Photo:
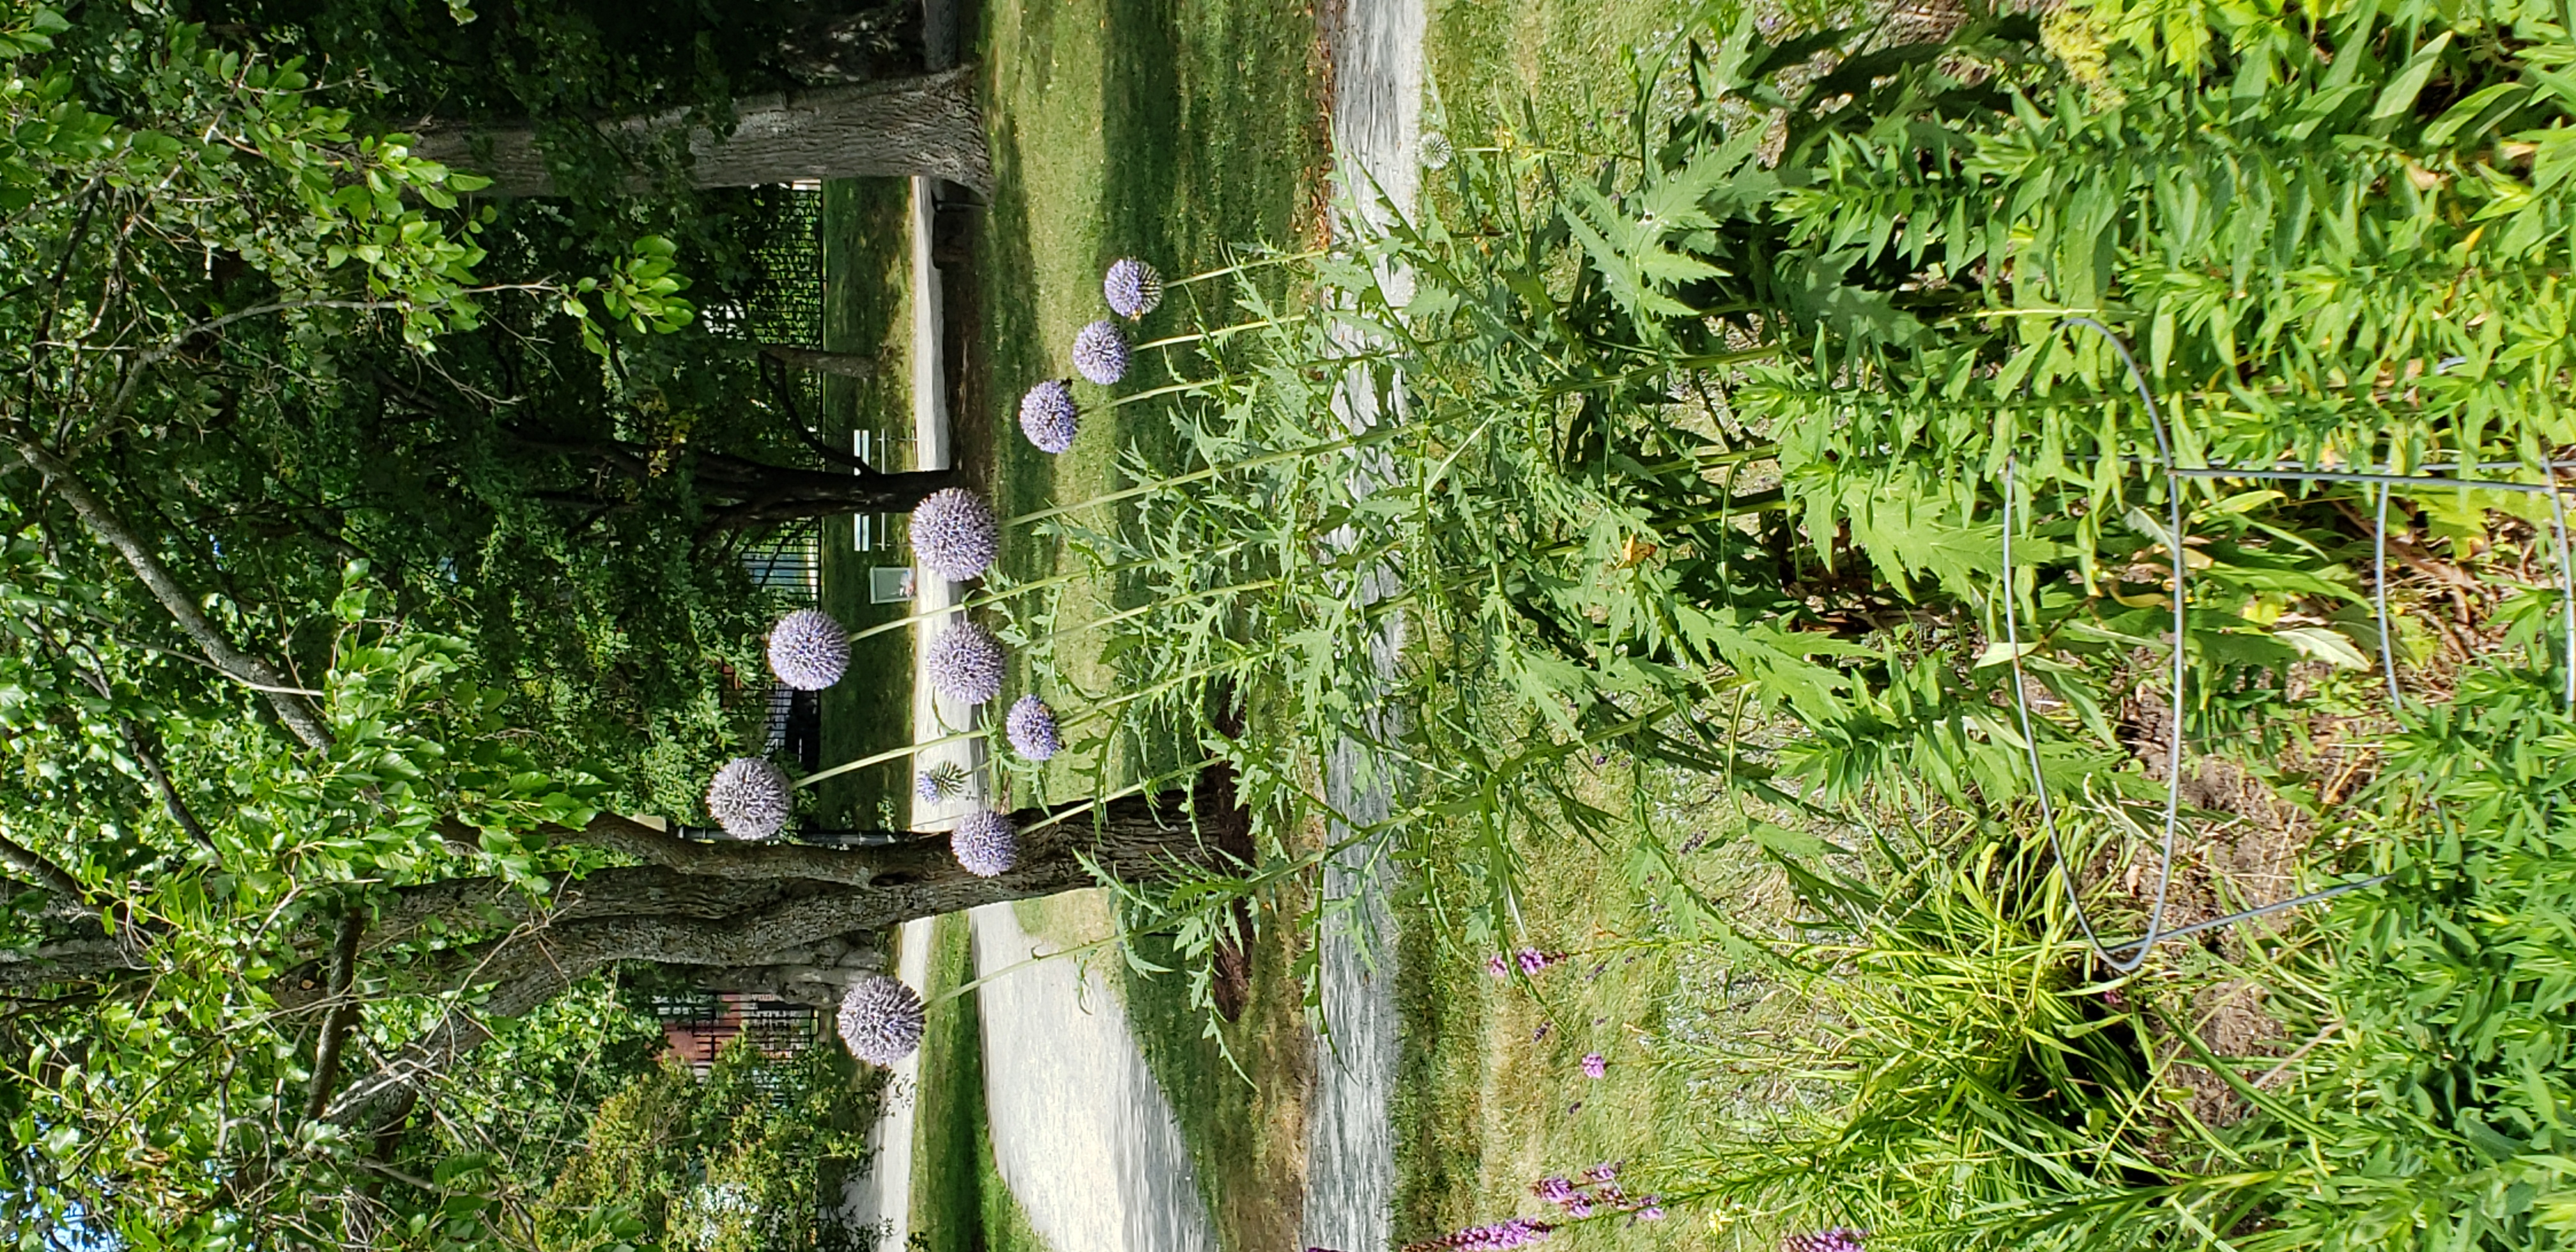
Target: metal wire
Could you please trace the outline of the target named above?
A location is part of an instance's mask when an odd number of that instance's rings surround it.
[[[2576,562],[2571,562],[2565,491],[2553,471],[2576,467],[2576,461],[2540,461],[2543,483],[2451,476],[2495,469],[2534,468],[2516,463],[2471,461],[2421,467],[2415,472],[2313,470],[2301,465],[2178,467],[2169,431],[2144,375],[2124,341],[2110,327],[2087,317],[2069,317],[2055,327],[2085,326],[2103,337],[2122,362],[2149,415],[2167,488],[2168,528],[2164,538],[2172,559],[2173,633],[2167,790],[2156,891],[2145,934],[2106,946],[2079,897],[2072,865],[2066,858],[2038,746],[2018,636],[2012,543],[2018,456],[2007,454],[2002,487],[2002,616],[2020,732],[2051,853],[2066,870],[2061,876],[2068,901],[2091,950],[2117,973],[2135,972],[2158,943],[2319,902],[2384,882],[2385,875],[2353,881],[2180,927],[2165,929],[2178,825],[2185,742],[2183,729],[2188,611],[2181,500],[2183,479],[2245,479],[2376,485],[2373,587],[2382,669],[2393,707],[2404,705],[2395,669],[2387,595],[2387,506],[2392,486],[2428,486],[2547,494],[2551,502],[2565,645],[2563,701],[2576,710]]]

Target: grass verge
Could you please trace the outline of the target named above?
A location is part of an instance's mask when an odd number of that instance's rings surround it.
[[[1050,1252],[1000,1178],[986,1127],[979,1016],[973,994],[940,999],[972,979],[972,955],[967,917],[951,913],[935,920],[925,998],[932,1001],[926,1017],[916,1109],[910,1227],[917,1252]]]
[[[1521,829],[1513,837],[1533,870],[1521,882],[1522,933],[1512,943],[1563,955],[1563,961],[1530,977],[1493,978],[1485,964],[1491,952],[1471,948],[1422,908],[1400,909],[1397,993],[1403,1040],[1394,1117],[1397,1146],[1395,1237],[1408,1242],[1520,1215],[1565,1220],[1530,1192],[1532,1182],[1551,1175],[1575,1178],[1594,1164],[1639,1161],[1702,1134],[1693,1113],[1707,1094],[1691,1090],[1690,1069],[1673,1062],[1710,1016],[1700,1002],[1729,982],[1712,946],[1669,942],[1662,911],[1617,849],[1574,844],[1558,832]],[[1683,859],[1692,884],[1749,920],[1787,913],[1786,885],[1744,840],[1717,837],[1732,813],[1687,793],[1684,780],[1637,776],[1607,764],[1591,779],[1592,802],[1618,810],[1642,792],[1655,801],[1638,807],[1673,845],[1693,848]],[[1703,1214],[1680,1214],[1650,1223],[1606,1213],[1561,1229],[1550,1245],[1578,1249],[1749,1249],[1767,1247],[1778,1233],[1710,1225]],[[1607,1063],[1602,1077],[1588,1077],[1583,1060],[1595,1052]],[[1461,865],[1434,865],[1429,874],[1455,877]],[[1621,1180],[1633,1193],[1642,1183],[1633,1170]],[[1465,848],[1466,840],[1441,840],[1443,849]],[[1727,1027],[1768,1025],[1737,1017]]]
[[[875,355],[879,367],[866,381],[832,376],[824,378],[824,435],[847,448],[852,430],[911,434],[908,185],[894,178],[827,182],[823,192],[824,348]],[[849,672],[864,680],[839,683],[821,693],[822,760],[828,763],[850,760],[909,741],[912,734],[912,641],[908,631],[892,631],[855,642]],[[868,566],[908,564],[906,552],[855,552],[852,517],[827,517],[821,529],[821,608],[854,629],[902,616],[910,606],[869,604]],[[821,824],[854,826],[900,825],[910,777],[907,762],[897,761],[819,783],[816,804]]]

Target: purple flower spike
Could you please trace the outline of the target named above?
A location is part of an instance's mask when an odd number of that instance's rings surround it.
[[[1565,960],[1565,954],[1544,952],[1538,949],[1525,947],[1519,950],[1516,956],[1517,965],[1525,976],[1535,975]]]
[[[1157,308],[1164,293],[1163,280],[1153,266],[1139,259],[1125,258],[1112,263],[1104,277],[1104,295],[1111,309],[1120,316],[1133,321]]]
[[[959,621],[934,638],[926,651],[923,665],[937,692],[966,704],[979,704],[1000,694],[1006,666],[1002,644],[985,628],[970,621]]]
[[[1024,696],[1014,703],[1006,718],[1007,737],[1015,750],[1030,760],[1046,761],[1061,750],[1062,742],[1056,718],[1051,708],[1035,696]]]
[[[991,878],[1006,872],[1016,864],[1017,831],[1007,816],[998,812],[980,811],[961,818],[951,835],[952,853],[962,868],[979,877]]]
[[[1507,977],[1511,967],[1510,960],[1503,954],[1497,953],[1488,957],[1486,963],[1486,972],[1493,978],[1502,979]]]
[[[1836,1227],[1817,1232],[1789,1236],[1783,1243],[1783,1252],[1863,1252],[1865,1241],[1870,1233],[1866,1230],[1843,1227]]]
[[[1582,1070],[1588,1078],[1598,1079],[1605,1076],[1607,1067],[1606,1058],[1600,1053],[1594,1052],[1586,1055],[1582,1061]]]
[[[890,1066],[917,1049],[924,1029],[924,1005],[913,989],[896,978],[876,973],[863,974],[851,984],[837,1013],[837,1028],[853,1057],[878,1066]]]
[[[1515,1218],[1496,1224],[1471,1227],[1432,1239],[1404,1245],[1402,1252],[1502,1252],[1546,1239],[1554,1227],[1548,1223],[1526,1218]]]
[[[1604,1162],[1585,1170],[1584,1177],[1586,1181],[1594,1184],[1613,1182],[1617,1179],[1618,1169],[1617,1164]]]
[[[1573,1195],[1564,1203],[1563,1207],[1568,1216],[1577,1219],[1589,1218],[1593,1213],[1591,1199],[1580,1194]]]
[[[767,643],[767,656],[773,673],[786,685],[797,690],[814,691],[830,687],[845,674],[851,654],[847,631],[831,616],[817,609],[800,609],[784,617],[772,628]]]
[[[963,581],[977,577],[991,565],[998,548],[999,525],[992,510],[982,499],[960,488],[946,488],[923,499],[910,514],[909,538],[921,563],[933,573],[951,581]]]
[[[1068,384],[1062,380],[1047,380],[1036,385],[1024,394],[1020,407],[1020,422],[1025,436],[1033,446],[1051,455],[1063,453],[1071,447],[1079,430],[1079,410]]]
[[[1659,1203],[1650,1202],[1638,1209],[1635,1215],[1637,1219],[1647,1221],[1661,1221],[1666,1217],[1666,1213]]]
[[[765,758],[747,757],[734,759],[721,768],[711,782],[704,802],[709,814],[726,833],[740,839],[765,839],[778,833],[792,813],[791,783],[785,773]]]
[[[1574,1195],[1571,1181],[1561,1176],[1548,1176],[1533,1182],[1531,1192],[1541,1200],[1562,1205]]]
[[[1078,333],[1072,352],[1072,359],[1077,372],[1090,381],[1104,386],[1116,384],[1124,378],[1130,365],[1131,349],[1115,323],[1104,319],[1088,324]]]

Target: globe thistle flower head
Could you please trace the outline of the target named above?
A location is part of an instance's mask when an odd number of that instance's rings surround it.
[[[731,760],[716,773],[704,800],[709,814],[727,834],[744,839],[764,839],[779,833],[792,813],[791,783],[785,773],[765,758],[747,757]]]
[[[1842,1227],[1836,1227],[1816,1232],[1792,1235],[1783,1240],[1783,1252],[1862,1252],[1869,1232],[1865,1230]]]
[[[1432,131],[1423,133],[1419,141],[1418,156],[1423,168],[1434,171],[1444,170],[1454,158],[1454,145],[1442,132]]]
[[[1050,454],[1061,454],[1070,448],[1079,430],[1079,411],[1069,386],[1064,380],[1047,380],[1036,385],[1024,394],[1020,407],[1020,423],[1025,436],[1037,449]]]
[[[793,689],[808,691],[822,690],[835,684],[845,674],[851,654],[847,630],[828,614],[816,609],[800,609],[785,616],[774,626],[768,637],[767,654],[771,669],[779,680]]]
[[[1164,292],[1163,280],[1154,267],[1137,258],[1123,258],[1111,264],[1104,277],[1104,294],[1111,309],[1120,316],[1132,320],[1139,319],[1159,306]]]
[[[933,803],[956,798],[964,794],[968,777],[964,768],[955,761],[945,761],[919,772],[916,779],[916,795],[923,803]]]
[[[980,498],[961,488],[946,488],[923,498],[910,515],[909,538],[920,562],[933,573],[951,581],[963,581],[977,577],[992,563],[998,548],[999,525],[991,508]]]
[[[1032,694],[1022,697],[1011,706],[1006,719],[1007,738],[1016,752],[1032,761],[1046,761],[1061,751],[1062,741],[1056,719],[1051,707]]]
[[[1078,333],[1072,352],[1072,359],[1077,372],[1090,381],[1105,386],[1120,382],[1127,373],[1131,359],[1131,348],[1115,323],[1105,319],[1090,323]]]
[[[951,851],[962,868],[979,877],[990,878],[1006,872],[1016,864],[1018,846],[1016,828],[1005,814],[989,811],[977,811],[962,818],[951,833]]]
[[[898,979],[877,972],[861,975],[848,989],[836,1016],[837,1029],[851,1054],[858,1060],[881,1066],[891,1066],[918,1048],[924,1029],[924,1006],[916,991]]]
[[[979,704],[998,695],[1004,682],[1005,657],[1002,645],[987,629],[968,620],[955,623],[933,639],[925,652],[923,665],[936,692],[967,704]]]

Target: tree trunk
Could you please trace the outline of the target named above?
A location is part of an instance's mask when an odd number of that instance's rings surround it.
[[[912,836],[894,844],[846,849],[689,841],[610,814],[560,836],[637,856],[653,866],[597,871],[565,893],[566,911],[526,920],[499,939],[449,949],[412,965],[410,971],[452,991],[487,986],[481,1017],[454,1013],[330,1101],[324,1119],[343,1126],[366,1127],[407,1104],[409,1093],[491,1037],[482,1020],[530,1012],[604,967],[626,960],[698,969],[707,984],[780,989],[803,1001],[821,1000],[867,964],[873,935],[907,920],[1091,886],[1094,867],[1122,881],[1152,880],[1185,868],[1222,864],[1221,843],[1242,831],[1230,769],[1205,770],[1191,790],[1022,810],[1011,816],[1022,833],[1019,859],[1011,870],[988,879],[965,872],[938,835]],[[413,926],[479,898],[482,889],[430,884],[401,915]],[[275,988],[282,1005],[310,1003],[313,966]]]
[[[873,376],[876,368],[876,358],[866,354],[829,351],[775,344],[764,344],[759,347],[762,354],[790,367],[855,379],[864,380]]]
[[[691,124],[684,110],[614,121],[600,127],[611,138],[645,137],[687,128],[691,183],[700,187],[749,186],[846,177],[923,175],[948,179],[987,193],[993,179],[970,67],[917,77],[742,99],[735,103],[737,126],[725,136]],[[476,131],[435,126],[419,137],[416,153],[492,179],[498,192],[525,196],[556,195],[555,167],[529,127]],[[642,190],[651,180],[639,178],[635,189]]]
[[[964,483],[963,473],[955,468],[898,472],[813,470],[772,465],[723,456],[695,457],[695,480],[708,499],[732,501],[726,506],[709,509],[705,528],[709,533],[766,527],[798,520],[857,512],[884,513],[908,512],[931,493]]]

